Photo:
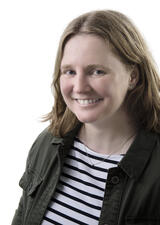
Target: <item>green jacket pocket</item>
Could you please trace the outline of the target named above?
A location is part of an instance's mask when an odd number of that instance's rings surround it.
[[[19,182],[19,186],[26,192],[27,196],[33,195],[36,191],[39,186],[42,182],[43,180],[41,176],[35,171],[29,168],[24,172],[24,173],[22,177]]]

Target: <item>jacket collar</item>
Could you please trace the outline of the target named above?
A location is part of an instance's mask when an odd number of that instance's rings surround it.
[[[118,165],[129,177],[136,179],[138,179],[142,173],[147,163],[151,156],[152,152],[154,149],[157,143],[157,136],[155,133],[144,130],[139,130],[139,131],[134,141],[124,157]],[[63,147],[63,155],[65,156],[67,152],[70,148],[73,143],[74,139],[74,138],[77,134],[82,124],[80,123],[71,131],[64,136],[64,138],[57,137],[53,137],[51,143],[54,144],[61,144]]]
[[[153,150],[154,150],[157,143],[157,136],[155,133],[144,131],[146,130],[140,130],[137,135],[135,139],[125,156],[121,161],[119,164],[119,167],[130,177],[136,179],[138,179],[142,173],[147,163],[151,156]]]
[[[54,136],[53,137],[51,141],[51,144],[63,144],[63,141],[64,139],[60,137]]]
[[[57,144],[61,145],[60,150],[59,154],[60,153],[61,160],[63,160],[66,156],[68,152],[71,148],[72,145],[74,141],[74,139],[78,132],[82,124],[81,123],[77,123],[79,124],[72,130],[66,134],[63,138],[59,137],[55,137],[55,135],[52,139],[51,142],[54,146],[56,144],[57,146]]]
[[[83,124],[79,123],[78,124],[74,129],[69,132],[63,137],[61,137],[53,136],[51,142],[53,144],[60,144],[64,145],[70,142],[73,143],[74,138],[77,134],[79,130],[82,125]]]

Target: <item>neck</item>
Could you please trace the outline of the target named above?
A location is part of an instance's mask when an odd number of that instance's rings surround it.
[[[82,127],[79,134],[79,138],[81,139],[84,144],[94,151],[99,153],[111,155],[114,154],[125,154],[132,143],[136,134],[136,129],[132,122],[128,118],[124,117],[118,118],[111,119],[111,117],[107,123],[97,124],[85,123]]]

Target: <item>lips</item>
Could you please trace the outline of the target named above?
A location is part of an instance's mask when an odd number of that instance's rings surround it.
[[[94,104],[102,100],[103,99],[74,99],[81,105],[87,105]]]

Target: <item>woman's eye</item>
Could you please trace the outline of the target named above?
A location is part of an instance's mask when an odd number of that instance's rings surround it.
[[[71,70],[66,70],[68,71],[64,71],[63,74],[70,75],[75,75],[75,71]]]
[[[94,72],[93,70],[93,75],[104,75],[105,73],[105,71],[101,70],[95,70]]]

